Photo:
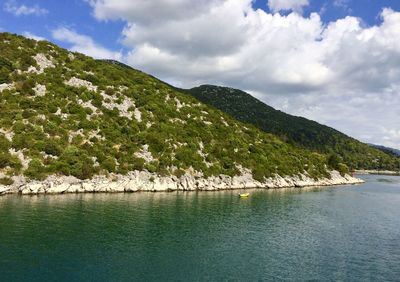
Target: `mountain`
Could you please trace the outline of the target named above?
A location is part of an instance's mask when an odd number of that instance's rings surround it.
[[[399,170],[400,159],[379,150],[371,147],[334,129],[311,120],[301,117],[293,116],[277,110],[265,104],[247,93],[240,90],[224,87],[208,85],[204,85],[187,90],[182,91],[188,93],[200,101],[216,108],[230,115],[240,121],[253,125],[266,132],[278,135],[284,140],[296,146],[326,154],[333,160],[345,163],[349,167],[353,169],[380,169]]]
[[[370,146],[377,149],[382,151],[388,154],[400,157],[400,150],[384,146],[380,145],[371,144],[367,144]]]
[[[244,169],[249,170],[257,181],[277,174],[283,176],[305,173],[314,178],[328,177],[326,156],[288,144],[275,135],[264,132],[249,124],[244,124],[228,115],[185,94],[149,75],[113,61],[96,60],[78,53],[72,53],[46,41],[37,41],[6,33],[0,33],[0,184],[11,185],[15,177],[42,180],[51,175],[75,176],[80,179],[89,179],[94,176],[114,174],[123,175],[135,171],[146,171],[160,175],[175,175],[179,177],[192,170],[204,178],[222,175],[232,176],[241,174]]]

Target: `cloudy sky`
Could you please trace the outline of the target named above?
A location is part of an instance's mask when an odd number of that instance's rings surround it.
[[[228,86],[243,89],[270,105],[289,113],[306,117],[328,125],[363,141],[400,148],[400,0],[163,0],[1,0],[0,30],[21,34],[38,39],[47,39],[69,49],[87,54],[97,58],[113,58],[154,75],[177,86],[190,87],[205,83]]]

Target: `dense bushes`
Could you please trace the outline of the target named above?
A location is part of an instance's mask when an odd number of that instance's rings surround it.
[[[3,169],[9,167],[13,169],[17,172],[22,168],[22,165],[19,159],[15,156],[14,156],[7,152],[0,152],[0,169]]]
[[[43,165],[39,159],[32,159],[29,163],[29,164],[28,168],[24,171],[24,175],[31,179],[41,180],[45,179],[46,175],[46,169]]]
[[[8,186],[13,184],[14,182],[11,178],[5,177],[1,178],[0,179],[0,185]]]
[[[53,167],[55,170],[55,172],[60,172],[66,175],[71,175],[81,179],[91,178],[95,171],[93,165],[93,161],[85,152],[74,146],[68,146],[64,151],[58,160],[54,163]]]

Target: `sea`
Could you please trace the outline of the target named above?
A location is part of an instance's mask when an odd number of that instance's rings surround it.
[[[247,189],[251,196],[239,199],[237,191],[148,193],[43,195],[33,196],[6,195],[0,197],[0,281],[400,281],[400,176],[367,175],[362,177],[367,183],[360,185],[269,190],[259,189]]]

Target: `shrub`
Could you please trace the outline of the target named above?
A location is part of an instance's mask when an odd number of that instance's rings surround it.
[[[139,171],[143,170],[145,162],[142,158],[137,158],[133,157],[131,161],[132,169],[135,170],[139,170]]]
[[[4,135],[0,134],[0,151],[8,151],[9,147],[10,149],[11,143]]]
[[[348,173],[349,173],[349,169],[347,165],[342,163],[339,163],[337,168],[340,174],[343,176]]]
[[[25,131],[25,126],[23,122],[21,121],[16,121],[13,127],[13,132],[17,134],[22,133]]]
[[[24,171],[24,175],[31,179],[42,180],[44,180],[46,177],[46,169],[43,165],[41,161],[38,159],[32,159],[29,163],[29,164],[28,168]]]
[[[185,173],[185,171],[181,169],[177,169],[175,170],[174,170],[173,174],[177,177],[179,178],[183,176]]]
[[[116,165],[114,158],[109,157],[107,158],[101,163],[101,167],[105,169],[106,170],[111,173],[111,172],[115,172],[116,168],[115,169]]]
[[[60,172],[66,175],[72,175],[80,179],[84,179],[91,178],[95,170],[93,166],[93,160],[87,156],[85,152],[74,146],[68,146],[55,163],[55,169]]]
[[[336,154],[330,154],[328,157],[328,163],[329,167],[333,168],[334,169],[338,169],[339,164],[341,160],[339,156]]]
[[[153,173],[157,171],[157,167],[155,163],[153,162],[145,164],[144,168],[148,170],[151,173]]]
[[[45,143],[44,148],[44,152],[47,154],[55,156],[59,156],[61,154],[61,150],[60,146],[56,142],[52,140],[49,140]]]
[[[7,152],[0,152],[0,169],[7,168],[5,167],[10,167],[14,169],[19,170],[22,166],[20,160],[15,156],[14,156]]]
[[[14,182],[11,178],[5,177],[4,178],[0,178],[0,185],[9,186],[13,184]]]
[[[254,179],[260,182],[263,182],[265,179],[265,174],[263,169],[258,167],[252,170],[252,175]]]

